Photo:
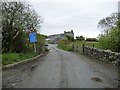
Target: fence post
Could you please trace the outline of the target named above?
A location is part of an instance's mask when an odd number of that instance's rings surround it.
[[[84,55],[84,50],[85,46],[84,43],[82,49],[83,47],[83,53]]]

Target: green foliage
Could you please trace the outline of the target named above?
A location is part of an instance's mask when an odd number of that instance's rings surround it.
[[[118,17],[118,13],[112,13],[111,15],[107,17],[100,20],[98,24],[98,27],[103,28],[101,29],[106,30],[105,32],[109,30],[111,28],[113,28],[117,26]]]
[[[99,36],[99,40],[98,47],[104,49],[108,49],[116,52],[120,52],[120,25],[119,14],[118,13],[114,13],[110,15],[110,16],[100,20],[98,24],[98,26],[102,28],[103,30],[104,28],[104,33]]]
[[[44,50],[48,52],[50,50],[48,48],[44,48],[46,49]]]
[[[37,52],[39,53],[43,52],[43,49],[45,49],[45,36],[41,34],[38,34],[37,32],[37,43],[36,41]]]
[[[81,36],[76,36],[76,40],[80,41],[84,41],[85,40],[85,36],[84,38],[81,34]]]
[[[120,53],[120,13],[118,13],[118,19],[117,23],[118,31],[118,49]]]
[[[37,32],[37,44],[39,45],[43,45],[41,46],[45,45],[45,36],[41,34],[38,34]]]
[[[72,51],[73,50],[70,45],[58,45],[58,48],[68,51]]]
[[[86,41],[95,42],[99,41],[95,38],[86,38]]]
[[[65,35],[69,41],[74,41],[74,37],[67,35]]]
[[[116,52],[119,52],[119,48],[118,50],[119,45],[118,40],[120,37],[118,37],[119,35],[118,34],[118,30],[120,29],[116,28],[112,28],[114,29],[110,29],[112,30],[108,33],[110,34],[105,34],[103,35],[99,38],[98,47],[104,49],[109,49]]]
[[[38,54],[33,52],[31,53],[31,52],[26,54],[22,53],[17,54],[19,53],[3,53],[2,58],[2,64],[5,65],[10,64],[24,60],[30,58],[34,57]]]
[[[41,22],[42,24],[41,16],[40,18],[37,14],[27,3],[19,1],[20,2],[2,2],[2,37],[3,35],[2,42],[2,48],[3,52],[19,52],[17,53],[23,52],[26,45],[25,44],[27,41],[29,33],[28,35],[28,33],[31,27],[34,27],[32,28],[37,29],[39,26]]]
[[[73,48],[72,44],[73,46],[72,41],[69,41],[68,39],[64,39],[60,41],[57,47],[64,50],[68,51],[72,51],[73,49]]]

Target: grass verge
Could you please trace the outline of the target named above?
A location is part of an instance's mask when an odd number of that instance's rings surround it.
[[[38,54],[34,52],[29,52],[31,53],[24,53],[26,54],[22,53],[3,53],[2,56],[2,64],[5,65],[11,64],[17,62],[22,61],[26,59],[32,58],[38,55]]]

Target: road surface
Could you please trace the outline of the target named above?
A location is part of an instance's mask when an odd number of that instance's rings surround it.
[[[62,50],[56,48],[56,45],[49,45],[48,47],[50,50],[48,54],[40,59],[33,62],[21,65],[19,65],[13,68],[4,70],[2,74],[3,78],[3,87],[6,88],[6,87],[11,88],[110,88],[117,87],[118,83],[118,74],[117,67],[115,67],[111,65],[98,60],[92,59],[83,55],[82,55],[75,53]]]

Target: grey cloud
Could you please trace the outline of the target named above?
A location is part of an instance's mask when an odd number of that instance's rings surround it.
[[[117,2],[120,0],[38,0],[40,1],[36,0],[35,1],[31,1],[33,2],[29,4],[32,4],[34,9],[44,18],[44,22],[40,31],[41,33],[46,34],[63,33],[65,29],[66,30],[70,30],[73,29],[75,33],[75,35],[80,35],[82,34],[86,36],[84,37],[97,37],[97,36],[100,32],[101,31],[97,29],[97,24],[101,18],[105,17],[114,12],[117,12]]]

